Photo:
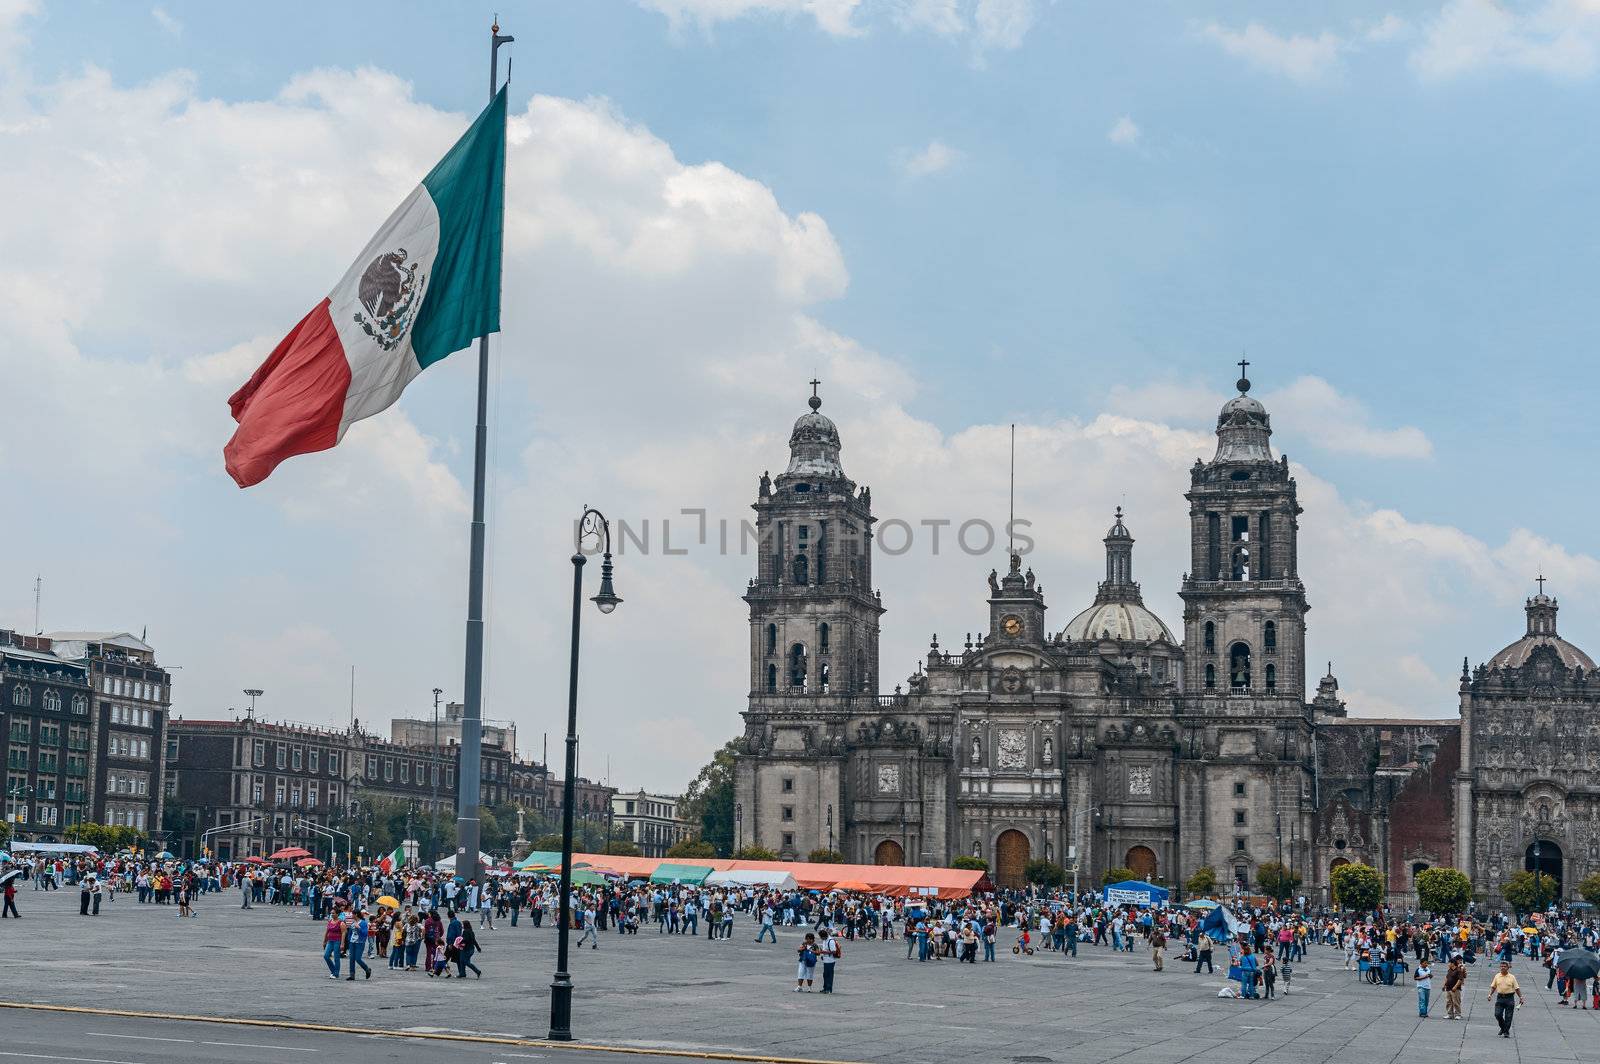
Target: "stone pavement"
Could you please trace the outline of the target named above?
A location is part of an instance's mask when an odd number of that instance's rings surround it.
[[[741,917],[729,942],[679,936],[603,934],[599,950],[574,951],[574,1032],[579,1039],[621,1046],[729,1051],[851,1061],[1018,1062],[1176,1064],[1202,1055],[1234,1064],[1423,1061],[1594,1061],[1600,1064],[1600,1013],[1557,1008],[1540,972],[1524,960],[1517,967],[1530,1002],[1518,1015],[1514,1041],[1498,1039],[1486,996],[1487,964],[1476,964],[1465,995],[1467,1022],[1446,1022],[1437,997],[1434,1018],[1418,1021],[1412,988],[1370,986],[1342,970],[1342,953],[1315,947],[1286,999],[1262,1003],[1217,998],[1222,977],[1197,976],[1178,963],[1153,973],[1146,955],[1085,948],[1076,960],[1045,953],[1015,958],[1004,935],[1000,960],[993,964],[906,961],[904,943],[846,942],[836,996],[793,993],[795,931],[780,932],[779,945],[754,943],[754,926]],[[353,984],[328,980],[320,955],[321,926],[301,911],[269,906],[241,912],[235,893],[202,897],[197,920],[177,920],[171,907],[140,906],[124,895],[95,919],[77,916],[77,893],[19,891],[23,920],[0,922],[5,1000],[330,1023],[409,1030],[445,1030],[538,1037],[545,1035],[555,936],[550,926],[482,931],[484,980],[444,981],[374,965],[374,978]]]

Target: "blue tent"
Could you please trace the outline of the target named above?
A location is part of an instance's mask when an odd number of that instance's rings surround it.
[[[1170,895],[1169,890],[1143,881],[1130,880],[1106,886],[1103,890],[1103,900],[1110,905],[1134,905],[1147,907],[1166,904]]]

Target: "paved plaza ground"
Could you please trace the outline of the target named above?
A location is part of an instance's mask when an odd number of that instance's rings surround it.
[[[1486,995],[1487,965],[1477,964],[1467,990],[1467,1022],[1446,1022],[1438,1000],[1433,1019],[1418,1021],[1413,990],[1370,986],[1342,970],[1342,954],[1319,947],[1296,970],[1290,996],[1266,1004],[1217,998],[1222,976],[1196,976],[1183,964],[1153,973],[1146,955],[1085,948],[1076,960],[1045,953],[1022,959],[1009,953],[1009,932],[997,964],[906,961],[904,943],[846,942],[836,996],[793,993],[795,931],[780,932],[780,945],[755,944],[752,923],[741,917],[731,941],[657,935],[653,928],[636,936],[603,935],[599,950],[574,951],[574,1033],[580,1040],[617,1046],[853,1061],[1177,1064],[1189,1060],[1385,1063],[1396,1060],[1600,1061],[1600,1013],[1561,1009],[1528,960],[1517,964],[1530,1002],[1518,1015],[1513,1042],[1497,1038]],[[77,893],[22,890],[18,899],[25,919],[0,923],[4,1000],[434,1032],[451,1031],[538,1038],[545,1034],[556,935],[550,927],[484,930],[483,980],[440,981],[375,965],[372,981],[333,983],[320,959],[321,926],[301,911],[269,906],[241,912],[236,893],[203,896],[197,920],[179,920],[170,907],[140,906],[124,896],[95,919],[77,916]],[[136,1059],[79,1046],[75,1059]],[[23,1013],[0,1011],[0,1021],[13,1029]]]

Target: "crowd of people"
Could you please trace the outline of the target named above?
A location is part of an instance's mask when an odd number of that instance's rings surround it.
[[[1356,914],[1285,904],[1229,904],[1225,921],[1208,901],[1173,907],[1107,904],[1099,895],[1031,890],[949,899],[745,886],[662,884],[590,876],[602,881],[573,886],[569,914],[577,948],[599,949],[605,935],[703,936],[709,944],[733,938],[740,923],[756,941],[777,944],[780,927],[798,930],[795,992],[811,991],[820,966],[823,993],[833,993],[847,943],[904,941],[907,962],[994,963],[1007,946],[1012,955],[1056,954],[1068,961],[1084,949],[1147,953],[1154,972],[1168,971],[1170,958],[1209,976],[1221,971],[1229,981],[1218,995],[1266,1003],[1292,991],[1294,968],[1316,947],[1354,976],[1385,987],[1408,982],[1416,989],[1419,1019],[1433,1016],[1435,979],[1442,990],[1445,1020],[1460,1020],[1471,971],[1494,969],[1486,981],[1500,1033],[1509,1038],[1516,1006],[1526,1000],[1513,968],[1521,961],[1546,970],[1545,989],[1557,995],[1559,1006],[1600,1011],[1600,979],[1562,961],[1564,954],[1600,944],[1600,926],[1589,916],[1556,908],[1525,923],[1494,912],[1443,918],[1390,910]],[[138,904],[172,907],[177,917],[196,917],[201,899],[235,894],[240,908],[281,907],[322,923],[322,954],[330,978],[371,979],[373,965],[445,979],[482,978],[483,932],[525,921],[538,928],[559,909],[559,880],[553,875],[496,874],[479,881],[425,869],[340,869],[313,863],[198,862],[120,855],[34,858],[20,863],[24,874],[5,883],[5,916],[21,918],[14,900],[20,882],[38,890],[77,889],[80,915],[93,918],[120,895]]]

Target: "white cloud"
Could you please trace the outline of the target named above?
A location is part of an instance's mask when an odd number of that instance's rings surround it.
[[[152,9],[151,16],[163,31],[172,36],[180,36],[183,30],[183,24],[163,7],[158,5]]]
[[[1422,39],[1410,55],[1411,67],[1424,79],[1443,80],[1476,71],[1499,68],[1531,71],[1565,79],[1589,78],[1600,64],[1600,5],[1588,0],[1550,0],[1534,5],[1504,5],[1491,0],[1449,0],[1424,27]]]
[[[903,173],[910,178],[921,178],[947,170],[958,162],[964,157],[964,153],[935,139],[920,151],[903,155],[900,163]]]
[[[980,46],[987,48],[1014,49],[1020,46],[1036,19],[1036,6],[1034,0],[977,0],[973,18]]]
[[[1124,115],[1118,118],[1108,131],[1107,138],[1111,143],[1122,146],[1131,146],[1136,144],[1141,136],[1141,128],[1128,116]]]
[[[861,32],[852,20],[861,0],[635,0],[642,6],[666,15],[674,25],[692,23],[707,29],[718,23],[757,15],[808,16],[825,32],[838,36],[850,36]]]
[[[1411,24],[1390,12],[1378,21],[1367,26],[1362,32],[1362,36],[1367,40],[1374,43],[1388,43],[1402,39],[1411,33]]]
[[[1301,82],[1313,82],[1325,78],[1338,67],[1346,42],[1338,35],[1326,30],[1315,35],[1282,35],[1256,22],[1249,23],[1242,29],[1235,29],[1212,22],[1201,27],[1202,34],[1217,44],[1227,53],[1263,70]]]

